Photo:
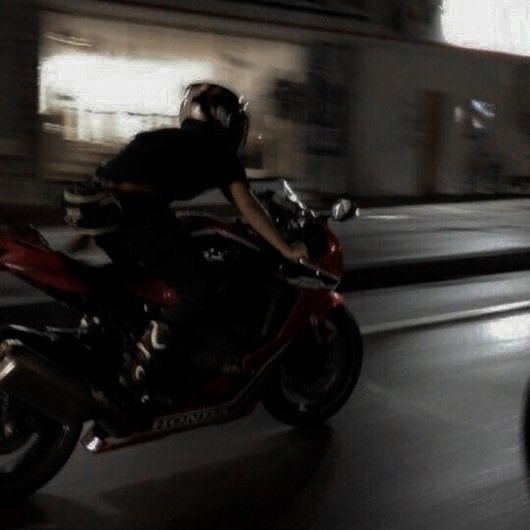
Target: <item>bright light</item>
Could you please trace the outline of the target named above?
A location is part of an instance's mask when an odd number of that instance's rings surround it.
[[[177,113],[180,99],[185,85],[194,81],[211,78],[213,74],[212,63],[183,60],[171,62],[160,62],[82,54],[66,54],[52,57],[42,63],[40,77],[42,93],[40,111],[45,112],[48,104],[46,93],[50,90],[57,94],[71,98],[73,105],[79,110],[88,110],[98,112],[127,112],[145,114],[160,114],[173,115]]]
[[[205,61],[180,60],[168,62],[143,60],[78,53],[73,53],[54,56],[44,61],[40,69],[40,96],[39,113],[62,112],[64,120],[64,135],[70,139],[98,143],[126,140],[141,130],[174,125],[185,86],[190,82],[213,78],[213,65]]]
[[[522,55],[530,55],[530,0],[444,0],[444,11],[442,17],[442,27],[445,39],[449,42],[457,45],[475,48],[480,48]]]
[[[497,341],[513,341],[527,339],[530,337],[529,319],[529,314],[523,314],[492,320],[486,323],[485,326],[486,333],[493,339]]]

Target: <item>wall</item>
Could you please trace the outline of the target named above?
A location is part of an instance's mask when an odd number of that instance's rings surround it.
[[[355,128],[358,139],[356,143],[356,175],[350,182],[350,191],[366,195],[417,195],[423,192],[421,177],[418,173],[418,153],[422,143],[422,127],[418,122],[421,99],[426,90],[444,94],[445,107],[442,146],[442,161],[438,170],[436,191],[442,193],[468,193],[464,175],[465,163],[471,140],[460,135],[454,122],[454,107],[465,99],[474,98],[494,103],[497,109],[497,118],[492,140],[505,160],[505,171],[510,174],[524,171],[524,158],[529,146],[516,127],[516,110],[514,100],[515,71],[519,62],[506,57],[466,52],[450,48],[391,43],[362,46],[358,59],[360,64],[359,87],[357,92]]]
[[[290,12],[232,2],[162,0],[130,2],[106,2],[98,0],[39,0],[39,8],[47,12],[94,16],[103,23],[107,20],[137,22],[163,27],[194,31],[206,35],[229,35],[237,37],[282,41],[311,48],[320,43],[329,43],[338,48],[332,63],[338,66],[329,75],[331,80],[348,84],[347,104],[349,139],[341,154],[308,155],[304,171],[307,185],[335,191],[348,191],[360,195],[419,195],[428,188],[419,169],[419,154],[426,137],[418,123],[418,104],[427,92],[442,93],[444,103],[444,126],[441,144],[442,160],[436,170],[435,191],[446,193],[466,193],[470,189],[464,174],[471,141],[461,136],[454,122],[452,111],[461,100],[472,97],[496,103],[498,111],[494,135],[497,146],[504,158],[504,171],[513,174],[528,173],[528,140],[515,125],[519,113],[514,96],[514,69],[522,63],[506,56],[469,52],[447,47],[415,44],[375,33],[377,38],[366,37],[373,27],[354,18],[314,16],[309,13]],[[24,175],[14,187],[19,190],[27,184],[29,175],[35,174],[37,81],[36,64],[37,49],[36,8],[33,0],[0,0],[2,32],[0,88],[0,154],[4,176],[0,180],[0,192],[12,183],[5,173]],[[41,200],[40,187],[30,185],[31,191],[19,200]]]
[[[7,198],[9,202],[19,199],[23,201],[37,201],[42,195],[42,189],[34,185],[34,177],[36,169],[37,137],[37,53],[38,39],[37,10],[33,0],[0,0],[0,195]]]

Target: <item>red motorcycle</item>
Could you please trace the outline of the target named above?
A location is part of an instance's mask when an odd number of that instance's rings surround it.
[[[284,193],[265,191],[258,196],[287,239],[306,242],[312,262],[296,264],[286,261],[240,220],[222,220],[206,214],[180,213],[181,219],[187,226],[211,273],[212,311],[240,355],[242,370],[237,376],[195,374],[181,348],[153,370],[149,384],[138,393],[125,394],[119,382],[128,354],[151,319],[156,319],[162,309],[178,302],[178,293],[140,269],[126,272],[109,265],[101,266],[87,265],[51,248],[35,228],[5,228],[0,233],[0,267],[64,303],[83,316],[75,329],[46,328],[42,331],[14,325],[0,327],[0,494],[3,499],[33,492],[53,477],[70,457],[86,421],[92,422],[81,443],[91,453],[99,453],[216,423],[223,423],[250,414],[260,401],[276,419],[294,426],[309,426],[329,419],[345,404],[357,383],[362,363],[362,345],[358,326],[347,310],[340,295],[334,291],[343,273],[341,244],[328,226],[330,216],[339,222],[355,216],[357,209],[346,199],[336,202],[330,212],[318,213],[306,207],[283,180]],[[183,342],[187,352],[193,355],[193,341]]]

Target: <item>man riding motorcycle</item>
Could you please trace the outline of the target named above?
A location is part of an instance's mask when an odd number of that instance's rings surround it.
[[[105,230],[95,238],[98,245],[105,250],[114,262],[126,266],[139,264],[164,281],[178,293],[180,302],[157,321],[153,321],[137,343],[137,352],[133,353],[133,361],[122,381],[124,385],[140,382],[145,378],[147,367],[170,347],[171,339],[178,334],[189,334],[205,315],[208,302],[208,288],[202,263],[192,249],[190,236],[169,208],[171,201],[192,199],[208,190],[219,188],[228,200],[235,204],[244,218],[252,228],[288,259],[295,261],[308,256],[304,243],[287,244],[270,218],[250,191],[245,170],[237,154],[246,141],[249,121],[246,111],[246,104],[231,91],[216,84],[201,83],[188,86],[180,108],[180,127],[150,131],[139,134],[115,157],[96,171],[95,181],[118,199],[121,212],[117,230]],[[202,354],[198,348],[197,363],[204,372],[238,373],[238,360],[233,356],[207,351]]]

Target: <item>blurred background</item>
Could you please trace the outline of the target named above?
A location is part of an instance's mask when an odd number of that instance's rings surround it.
[[[0,222],[30,220],[39,226],[51,245],[93,265],[109,259],[95,247],[71,250],[72,230],[63,226],[59,195],[65,184],[87,178],[140,130],[178,126],[179,100],[187,83],[208,79],[230,86],[250,101],[251,133],[243,158],[249,174],[255,177],[287,176],[306,197],[328,201],[330,195],[353,195],[361,207],[361,216],[344,224],[330,224],[343,246],[345,273],[339,287],[363,334],[365,359],[358,390],[342,412],[321,433],[299,433],[280,426],[261,410],[245,421],[222,427],[217,426],[95,460],[80,449],[57,479],[23,506],[2,506],[1,528],[87,530],[201,529],[257,530],[446,529],[509,530],[530,528],[529,480],[530,406],[526,407],[530,351],[530,0],[0,0]],[[69,323],[73,313],[6,272],[0,274],[0,321],[42,325]]]
[[[231,86],[249,100],[253,127],[243,159],[251,176],[285,176],[296,179],[300,188],[327,193],[345,193],[361,197],[394,199],[485,194],[523,194],[530,191],[530,66],[525,55],[530,54],[530,6],[526,0],[284,0],[267,1],[193,0],[106,0],[0,0],[1,45],[0,50],[0,201],[10,204],[55,205],[63,183],[84,179],[140,130],[178,125],[178,105],[184,86],[193,81],[209,79]]]

